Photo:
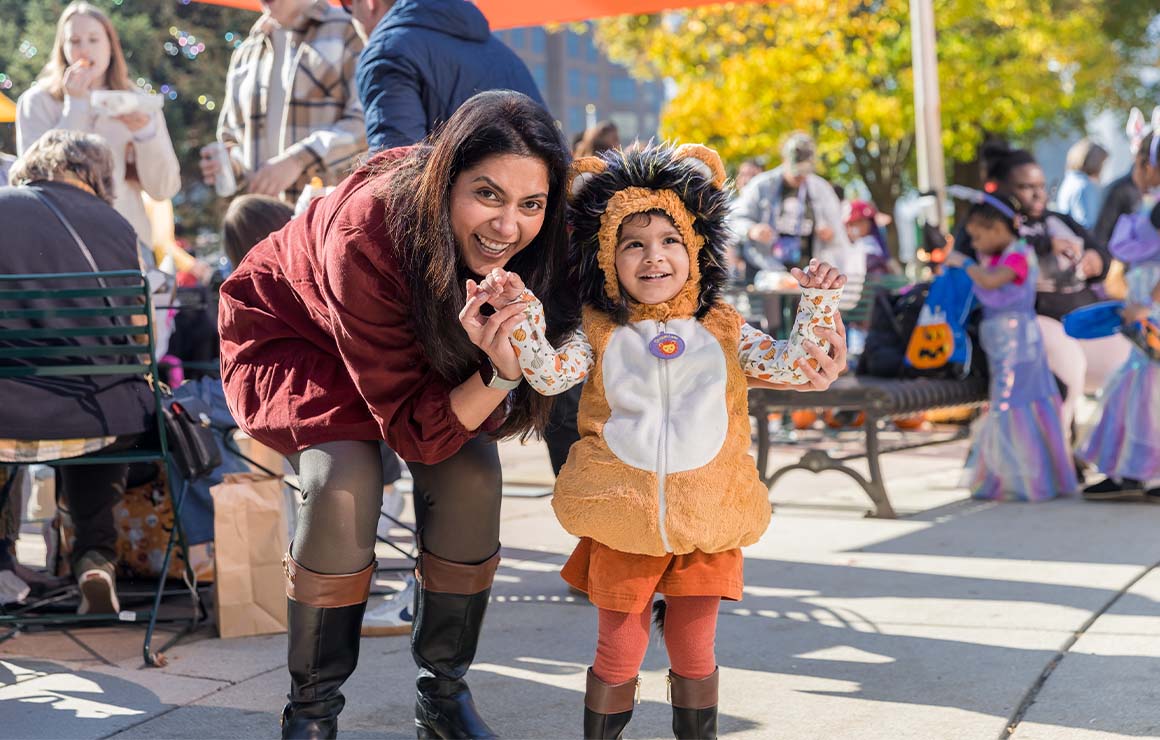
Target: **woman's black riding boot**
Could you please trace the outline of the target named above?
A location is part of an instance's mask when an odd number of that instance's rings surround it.
[[[337,737],[337,717],[346,702],[339,688],[355,669],[358,657],[361,625],[375,568],[375,563],[354,574],[328,575],[314,573],[299,564],[287,553],[283,561],[287,582],[288,610],[288,668],[291,679],[291,689],[281,719],[281,738],[314,740]]]
[[[443,560],[425,551],[420,554],[417,576],[414,616],[411,641],[413,657],[419,667],[415,721],[418,738],[493,738],[497,737],[478,713],[464,677],[474,658],[495,572],[499,562],[498,551],[484,563],[470,565]]]
[[[639,676],[619,684],[608,684],[599,679],[589,667],[587,674],[584,715],[584,740],[620,740],[624,729],[631,719],[640,680]]]
[[[684,678],[670,671],[668,675],[670,698],[673,709],[673,730],[676,740],[713,740],[717,739],[719,669],[715,669],[713,673],[702,679],[696,680]]]

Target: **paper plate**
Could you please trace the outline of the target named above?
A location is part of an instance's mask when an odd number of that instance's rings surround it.
[[[145,113],[152,113],[162,110],[163,96],[120,90],[100,90],[91,92],[90,97],[91,105],[100,113],[112,117],[138,112]]]

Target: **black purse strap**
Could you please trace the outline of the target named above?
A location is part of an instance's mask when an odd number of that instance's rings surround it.
[[[71,236],[94,273],[101,272],[85,242],[59,208],[46,196],[34,187],[28,188],[57,218]],[[97,281],[103,289],[109,289],[103,278],[97,277]],[[111,303],[106,295],[105,299],[111,308]]]
[[[108,290],[108,286],[105,280],[99,276],[100,270],[91,252],[82,238],[66,217],[51,199],[34,186],[27,189],[47,208],[53,213],[71,236],[91,269],[96,275],[95,279],[103,290]],[[106,305],[110,308],[116,308],[108,295],[102,296]],[[108,317],[114,326],[122,326],[115,315]]]

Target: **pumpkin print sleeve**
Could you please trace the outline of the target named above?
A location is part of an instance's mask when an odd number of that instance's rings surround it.
[[[510,339],[518,358],[525,378],[536,391],[543,395],[555,395],[563,392],[586,380],[593,361],[593,352],[586,336],[580,327],[560,349],[553,348],[547,339],[543,305],[530,291],[526,291],[517,299],[526,303],[524,314],[525,318],[513,331]]]
[[[796,366],[799,360],[810,363],[816,370],[817,362],[803,345],[808,339],[818,345],[824,353],[830,350],[829,342],[814,334],[814,327],[834,328],[838,305],[842,293],[841,289],[827,290],[808,288],[803,290],[794,324],[788,340],[776,340],[748,324],[742,324],[739,345],[739,360],[746,375],[762,380],[793,385],[805,384],[808,379]]]

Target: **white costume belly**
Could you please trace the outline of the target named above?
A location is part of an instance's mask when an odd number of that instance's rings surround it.
[[[703,467],[716,458],[726,439],[728,424],[725,357],[720,342],[694,319],[681,319],[661,324],[654,321],[632,323],[614,330],[601,360],[605,394],[611,413],[603,429],[603,437],[612,453],[628,465],[664,475]],[[662,360],[650,354],[649,343],[662,330],[676,334],[685,341],[685,352],[677,358]]]

